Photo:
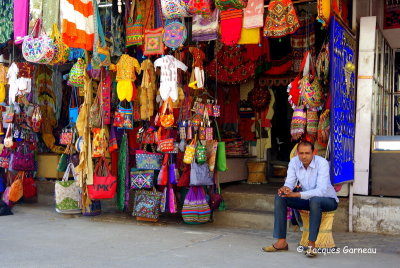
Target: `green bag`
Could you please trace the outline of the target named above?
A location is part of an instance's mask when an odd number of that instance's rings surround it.
[[[196,148],[196,160],[198,164],[202,164],[206,163],[207,159],[207,154],[206,152],[207,150],[205,145],[202,145],[200,141],[198,141],[198,144]]]
[[[65,172],[67,168],[68,164],[68,161],[69,155],[64,153],[65,154],[62,154],[59,160],[57,168],[57,171],[61,172]]]
[[[220,131],[219,130],[218,123],[215,121],[218,138],[217,152],[216,161],[217,171],[219,171],[224,172],[228,170],[227,165],[226,155],[225,142],[221,141]]]

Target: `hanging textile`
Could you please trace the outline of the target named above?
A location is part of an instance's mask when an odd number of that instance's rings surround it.
[[[42,19],[43,5],[42,6],[43,2],[42,0],[30,0],[29,5],[29,28],[28,32],[31,32],[32,30],[35,25],[36,21],[40,18]]]
[[[218,82],[229,84],[237,84],[242,82],[254,75],[255,67],[255,62],[250,60],[247,56],[246,50],[245,46],[223,46],[217,53],[217,55],[213,61],[205,68],[208,74],[213,78],[218,80]]]
[[[242,28],[243,16],[243,11],[241,10],[228,10],[224,11],[221,11],[220,24],[221,37],[221,41],[226,45],[232,45],[237,44],[238,40],[239,41]]]
[[[247,5],[245,9],[242,11],[244,11],[243,24],[243,28],[250,29],[263,27],[264,23],[263,22],[264,4],[264,0],[249,0]]]
[[[16,44],[18,44],[22,43],[23,39],[27,34],[28,27],[29,9],[29,0],[14,0],[14,39]]]
[[[11,35],[13,31],[13,20],[14,22],[13,15],[13,1],[11,0],[3,0],[1,1],[0,2],[0,44],[4,43],[10,39],[11,39]]]
[[[291,35],[292,57],[292,71],[296,73],[300,72],[300,67],[306,51],[311,51],[312,62],[315,62],[315,28],[314,21],[315,23],[314,17],[304,16],[299,17],[299,22],[300,26],[298,30]]]
[[[124,209],[125,204],[126,176],[126,170],[128,153],[127,148],[128,148],[127,139],[127,135],[128,134],[124,133],[121,141],[119,154],[118,163],[118,170],[117,201],[117,208],[121,211],[125,210]]]
[[[219,14],[219,10],[215,8],[211,16],[193,15],[192,34],[192,40],[195,41],[210,41],[218,39],[218,30],[219,26],[218,22]]]
[[[61,0],[60,5],[62,29],[62,36],[64,43],[70,47],[77,48],[81,48],[92,52],[94,41],[94,29],[93,16],[94,14],[92,0]]]
[[[43,0],[43,27],[46,33],[51,33],[53,24],[59,25],[60,11],[60,1],[48,0]]]
[[[299,24],[297,16],[291,0],[271,0],[268,6],[268,11],[265,23],[264,30],[264,35],[268,37],[282,37],[293,33],[299,28]]]
[[[329,24],[330,17],[331,11],[331,0],[318,0],[317,3],[317,11],[318,13],[317,20],[322,23],[323,27],[327,28]]]
[[[140,95],[139,99],[140,103],[140,114],[142,120],[150,120],[150,118],[154,113],[154,99],[156,91],[156,75],[154,69],[153,63],[148,59],[141,63],[141,68],[143,72]]]

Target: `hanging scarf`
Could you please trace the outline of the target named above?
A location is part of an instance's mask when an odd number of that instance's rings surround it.
[[[298,20],[295,10],[291,1],[289,0],[271,0],[268,6],[268,11],[265,23],[264,30],[264,35],[268,37],[274,37],[276,38],[285,36],[291,34],[297,30],[300,26]]]
[[[242,22],[243,14],[242,10],[228,10],[226,11],[221,11],[221,41],[226,45],[232,45],[237,44],[240,38],[242,26]]]
[[[7,42],[11,37],[13,30],[14,21],[13,16],[13,8],[14,8],[12,0],[4,0],[0,1],[0,44],[3,43]]]
[[[128,145],[127,144],[127,135],[128,134],[124,133],[121,141],[119,154],[118,165],[118,176],[117,197],[117,208],[121,211],[125,210],[124,209],[125,203],[126,177],[126,170],[128,153],[127,150]]]

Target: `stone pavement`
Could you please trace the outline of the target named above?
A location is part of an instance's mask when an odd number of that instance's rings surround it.
[[[1,234],[0,239],[0,268],[37,267],[165,267],[308,267],[317,266],[326,268],[333,267],[399,267],[400,259],[400,236],[394,236],[360,233],[334,233],[334,239],[341,253],[321,255],[311,260],[295,250],[301,233],[288,232],[289,252],[263,253],[260,248],[273,242],[270,231],[251,230],[247,229],[217,228],[210,224],[195,226],[173,223],[137,223],[133,218],[121,213],[110,213],[97,217],[67,216],[55,213],[53,207],[36,204],[19,204],[13,208],[14,216],[0,217]],[[347,252],[356,248],[364,248],[376,250],[376,254],[359,254]]]

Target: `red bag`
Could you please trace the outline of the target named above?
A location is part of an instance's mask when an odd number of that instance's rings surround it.
[[[117,178],[111,174],[104,157],[101,157],[97,163],[95,169],[93,179],[93,185],[88,185],[88,191],[90,199],[109,199],[114,198],[116,192],[117,184]]]
[[[24,176],[23,183],[23,197],[26,198],[32,198],[37,196],[37,189],[36,184],[33,178],[29,177],[30,178],[25,178]]]
[[[164,157],[163,163],[159,174],[157,180],[157,185],[162,186],[163,186],[167,185],[168,181],[168,176],[169,172],[168,167],[168,154],[165,154]]]
[[[186,163],[182,174],[177,184],[178,187],[189,187],[190,183],[190,177],[191,165]]]

